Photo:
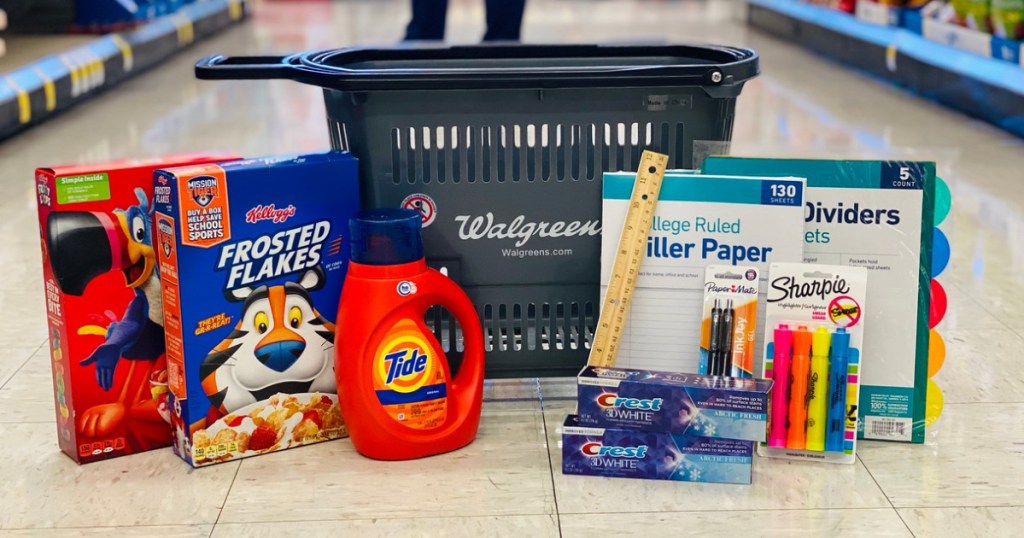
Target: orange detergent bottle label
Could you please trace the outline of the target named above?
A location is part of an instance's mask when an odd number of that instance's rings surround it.
[[[434,429],[444,424],[447,418],[447,381],[440,353],[431,346],[419,326],[413,320],[405,319],[396,324],[383,339],[374,356],[373,385],[379,402],[393,419],[410,428],[422,430]]]

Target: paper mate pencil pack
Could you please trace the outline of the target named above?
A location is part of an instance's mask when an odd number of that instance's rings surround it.
[[[581,426],[576,416],[569,415],[564,422],[562,432],[562,465],[564,474],[651,479],[711,483],[750,484],[752,475],[753,443],[749,441],[702,437],[692,435],[613,428],[601,428]]]
[[[349,258],[348,221],[359,208],[356,160],[347,153],[331,152],[304,156],[247,160],[216,166],[193,166],[159,171],[154,179],[156,206],[155,226],[165,306],[168,374],[173,403],[176,453],[195,467],[333,439],[346,434],[338,406],[333,354],[335,317]]]
[[[234,156],[197,154],[109,163],[40,168],[35,172],[49,337],[49,354],[52,369],[59,447],[77,463],[87,463],[169,446],[171,441],[164,346],[164,318],[160,297],[159,272],[152,240],[153,170],[161,167],[231,160]]]

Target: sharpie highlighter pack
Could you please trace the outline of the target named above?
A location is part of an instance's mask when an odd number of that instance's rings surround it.
[[[701,353],[699,373],[706,375],[740,377],[753,378],[757,325],[758,301],[760,278],[757,266],[729,266],[713,265],[707,267],[704,290],[703,314],[701,324]]]
[[[870,371],[863,377],[859,403],[863,413],[859,434],[860,438],[920,443],[924,441],[927,412],[928,373],[933,253],[941,245],[935,240],[936,171],[933,162],[741,158],[709,157],[703,164],[704,173],[807,178],[803,219],[804,262],[865,267],[871,276],[868,284],[872,305],[863,322],[870,335],[865,351],[870,357]]]
[[[866,309],[867,270],[861,267],[781,263],[771,265],[768,286],[763,376],[774,381],[770,403],[768,440],[757,451],[764,456],[851,464],[855,462],[856,435],[859,410],[858,400],[860,385]]]

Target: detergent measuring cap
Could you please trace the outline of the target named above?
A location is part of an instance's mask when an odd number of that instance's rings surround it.
[[[398,208],[381,208],[362,211],[350,220],[351,258],[353,262],[368,265],[388,265],[409,263],[423,258],[423,248],[421,234],[421,215],[414,210]]]

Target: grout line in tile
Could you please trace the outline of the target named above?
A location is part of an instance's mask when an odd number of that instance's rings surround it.
[[[844,508],[774,508],[752,509],[734,509],[712,510],[703,509],[699,510],[679,510],[657,511],[631,511],[627,512],[605,511],[599,512],[602,514],[645,514],[696,513],[716,513],[720,514],[735,513],[787,512],[813,512],[846,511],[899,510],[893,507],[848,507]],[[592,515],[597,512],[568,512],[563,515]]]
[[[396,518],[364,517],[333,519],[315,519],[299,521],[291,520],[272,520],[248,522],[225,522],[224,525],[291,523],[289,524],[320,522],[373,521],[384,519],[420,519],[424,520],[441,519],[471,519],[549,516],[553,514],[501,514],[503,515],[423,516]],[[886,507],[851,507],[847,508],[777,508],[722,510],[681,510],[617,512],[602,511],[601,514],[663,514],[706,513],[750,513],[773,512],[817,512],[886,510]],[[10,527],[2,530],[47,530],[92,529],[144,528],[177,527],[203,527],[211,524],[207,523],[191,524],[166,524],[162,524],[67,526],[39,527]],[[900,509],[959,509],[982,508],[1024,508],[1024,504],[1016,505],[939,506],[912,506],[893,508],[898,514]],[[591,515],[594,513],[574,512],[566,515]]]
[[[896,511],[896,508],[892,501],[889,497],[885,490],[874,476],[867,464],[862,458],[860,454],[856,454],[856,459],[864,468],[872,480],[883,494],[892,509]]]
[[[517,397],[513,398],[498,398],[484,399],[483,402],[486,403],[493,403],[516,402],[531,402],[538,401],[539,397]]]
[[[897,511],[901,510],[924,509],[930,510],[947,509],[965,509],[988,508],[1024,508],[1024,504],[996,504],[992,505],[943,505],[939,506],[935,505],[929,506],[905,506],[895,507]]]
[[[65,526],[33,527],[6,527],[0,528],[0,532],[13,531],[21,531],[25,530],[36,531],[65,530],[74,530],[79,529],[83,530],[102,529],[152,528],[177,527],[202,527],[212,525],[208,523],[177,524],[171,523],[156,523],[152,524],[114,525],[87,525]]]
[[[42,347],[46,345],[46,340],[40,344],[33,350],[28,355],[24,360],[11,374],[9,378],[2,383],[0,383],[0,390],[6,387],[16,376],[28,363],[39,351]]]
[[[256,525],[282,523],[295,524],[321,522],[379,521],[400,520],[431,520],[454,519],[512,518],[553,516],[558,514],[542,513],[516,513],[514,514],[488,514],[466,515],[436,515],[414,516],[386,517],[372,516],[330,519],[286,520],[231,521],[226,521],[222,525],[242,525],[249,524]],[[218,522],[215,527],[222,524]],[[197,524],[201,526],[210,524]]]
[[[910,527],[906,520],[903,517],[899,510],[894,508],[897,516],[904,525],[912,537],[916,537],[917,536]]]
[[[1024,401],[945,401],[943,406],[950,405],[982,405],[1005,404],[1024,404]]]
[[[554,503],[556,521],[559,536],[562,537],[563,533],[561,525],[560,511],[558,505],[557,489],[555,483],[555,468],[550,449],[549,442],[550,438],[548,430],[547,419],[545,411],[545,400],[539,378],[537,384],[538,391],[540,396],[539,400],[541,408],[541,416],[544,433],[544,443],[549,465],[549,469],[552,492]]]
[[[214,532],[222,514],[241,468],[245,461],[244,459],[237,463],[239,463],[233,476],[219,510],[216,518],[211,527],[208,538],[212,538]]]

